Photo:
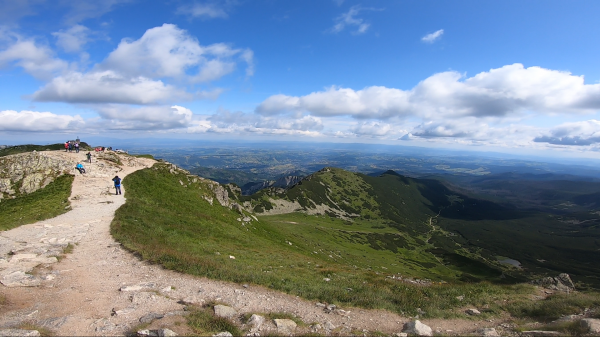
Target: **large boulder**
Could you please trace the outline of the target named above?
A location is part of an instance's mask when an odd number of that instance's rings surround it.
[[[541,286],[547,289],[559,291],[568,292],[574,290],[575,286],[571,279],[569,275],[565,273],[562,273],[555,277],[545,277],[540,279],[534,280],[530,283]]]
[[[411,334],[419,336],[433,336],[433,332],[432,329],[428,326],[422,323],[418,320],[417,320],[405,323],[403,331],[409,334]]]
[[[297,326],[297,325],[293,320],[287,319],[274,319],[274,322],[277,327],[277,333],[280,335],[293,335],[294,332]]]
[[[214,312],[216,316],[226,318],[232,318],[236,316],[237,315],[237,311],[233,308],[228,306],[222,305],[215,305],[214,308]]]
[[[581,319],[581,326],[589,333],[597,334],[600,333],[600,319],[585,318],[587,319]]]

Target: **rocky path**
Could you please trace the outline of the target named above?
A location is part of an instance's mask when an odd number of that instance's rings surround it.
[[[57,335],[91,336],[96,335],[124,335],[137,330],[142,323],[150,324],[146,329],[168,328],[180,335],[191,333],[185,323],[185,305],[216,301],[232,307],[238,314],[251,313],[286,312],[297,316],[309,325],[295,329],[296,334],[312,331],[325,335],[346,335],[359,332],[378,331],[391,335],[402,331],[403,324],[410,319],[389,312],[351,308],[339,308],[330,310],[323,305],[253,285],[241,285],[175,273],[144,262],[125,250],[110,236],[109,229],[115,210],[125,202],[127,186],[123,186],[124,196],[112,195],[111,177],[117,174],[122,178],[130,173],[153,164],[152,159],[123,159],[124,165],[119,167],[102,160],[87,165],[88,174],[75,176],[71,197],[72,210],[55,218],[0,233],[0,291],[8,299],[0,307],[0,329],[24,328],[41,330],[46,329]],[[473,333],[482,328],[495,326],[499,323],[464,320],[424,320],[435,332],[449,335]],[[277,331],[274,322],[268,321],[253,330],[259,335]],[[85,156],[52,151],[49,155],[75,161]],[[63,254],[69,242],[73,248],[71,253]]]

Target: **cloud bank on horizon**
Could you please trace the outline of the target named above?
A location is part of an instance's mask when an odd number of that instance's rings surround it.
[[[31,133],[50,137],[72,132],[94,134],[127,133],[165,137],[222,135],[234,137],[270,137],[274,139],[373,142],[438,146],[490,146],[511,149],[560,149],[564,151],[600,153],[600,82],[586,80],[586,70],[600,79],[600,73],[593,63],[576,71],[565,70],[583,62],[580,47],[573,45],[572,58],[549,59],[545,52],[504,49],[507,57],[500,57],[481,46],[460,48],[466,39],[488,41],[490,36],[467,30],[458,22],[450,22],[441,30],[436,20],[426,20],[421,8],[404,8],[399,4],[349,1],[315,2],[323,14],[315,16],[307,4],[242,3],[235,1],[196,1],[192,3],[109,1],[99,4],[89,1],[52,6],[44,1],[17,4],[1,0],[6,23],[0,27],[0,92],[0,138],[28,137]],[[160,24],[147,20],[126,21],[137,9],[162,18]],[[24,28],[29,20],[40,20],[39,30]],[[417,18],[405,24],[397,20],[406,12]],[[266,12],[254,22],[249,15]],[[492,24],[491,31],[502,28]],[[437,64],[449,65],[441,70]]]

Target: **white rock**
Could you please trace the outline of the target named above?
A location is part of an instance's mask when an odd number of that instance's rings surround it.
[[[214,308],[214,312],[216,316],[221,317],[227,318],[231,318],[237,315],[237,311],[233,308],[228,306],[222,305],[215,305]]]
[[[404,326],[403,332],[405,332],[408,334],[412,334],[420,336],[433,336],[433,332],[431,328],[428,326],[422,323],[418,320],[414,320],[416,321],[407,322]]]
[[[595,334],[600,333],[600,319],[585,318],[587,319],[581,319],[581,325],[588,330],[589,333],[593,333]]]
[[[259,329],[263,323],[264,323],[265,319],[263,316],[255,314],[253,314],[250,318],[247,323],[249,325],[254,329]]]
[[[133,286],[125,286],[120,288],[120,291],[125,292],[139,291],[143,289],[144,289],[144,287],[140,285],[137,285]]]
[[[4,276],[0,282],[7,287],[23,287],[38,286],[41,284],[41,280],[32,275],[26,273],[22,271],[16,271]]]
[[[173,331],[169,329],[161,329],[157,330],[158,337],[174,337],[179,335]]]
[[[466,313],[470,315],[479,315],[482,313],[476,309],[472,308],[466,310]]]
[[[494,329],[496,328],[484,328],[479,331],[483,337],[495,337],[500,336],[496,330]]]
[[[233,337],[233,336],[230,332],[226,331],[222,332],[220,332],[214,335],[211,336],[215,337]]]
[[[230,255],[229,258],[231,259],[235,259],[235,256]]]
[[[277,332],[280,334],[285,335],[289,335],[293,334],[297,326],[297,325],[293,320],[287,319],[274,319],[275,324],[277,327]]]

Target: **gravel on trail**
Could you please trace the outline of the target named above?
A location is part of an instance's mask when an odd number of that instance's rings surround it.
[[[122,178],[135,171],[153,165],[154,160],[120,155],[123,165],[119,166],[95,157],[92,164],[85,164],[87,173],[75,175],[70,199],[72,210],[60,216],[0,233],[0,278],[3,282],[0,291],[7,299],[0,307],[0,329],[47,329],[56,335],[77,336],[123,335],[136,331],[144,322],[143,329],[167,328],[181,335],[192,333],[185,323],[186,305],[191,304],[201,305],[210,302],[218,302],[234,308],[238,314],[290,313],[301,319],[307,326],[298,327],[295,334],[313,331],[325,335],[331,334],[342,335],[359,332],[378,331],[388,334],[399,333],[409,318],[385,311],[353,308],[338,308],[332,311],[323,305],[256,285],[243,285],[177,273],[146,262],[124,249],[111,237],[109,229],[116,210],[126,202],[127,186],[123,185],[123,195],[115,195],[111,179],[116,173]],[[468,320],[432,320],[432,328],[448,335],[470,333],[495,324]],[[67,153],[60,151],[47,151],[43,154],[68,160],[85,162],[84,154]],[[262,335],[277,330],[275,322],[265,321],[258,333]],[[72,253],[60,254],[69,243],[74,247]]]

